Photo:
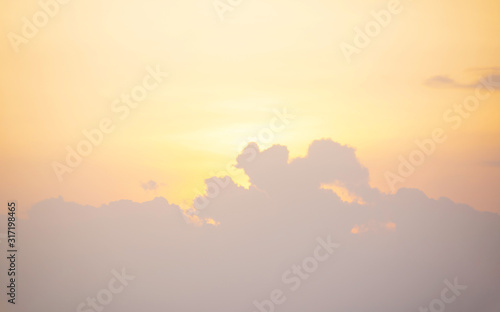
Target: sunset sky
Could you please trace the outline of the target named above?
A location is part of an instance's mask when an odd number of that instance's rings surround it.
[[[341,49],[342,43],[353,44],[357,28],[364,30],[367,23],[375,21],[372,11],[388,10],[389,1],[362,0],[244,0],[220,19],[212,0],[163,1],[159,0],[116,0],[88,1],[72,0],[60,7],[35,37],[16,47],[9,38],[10,32],[21,36],[25,17],[29,20],[41,9],[37,1],[5,1],[0,4],[1,25],[0,78],[0,199],[4,202],[15,199],[24,210],[45,199],[61,196],[67,201],[98,206],[115,200],[128,199],[141,202],[161,196],[182,207],[189,207],[194,197],[204,192],[204,180],[227,170],[247,143],[256,141],[262,150],[277,144],[287,145],[292,157],[304,156],[313,140],[327,138],[355,148],[361,163],[370,171],[370,184],[384,192],[392,192],[384,176],[387,171],[397,173],[401,155],[406,159],[416,148],[415,140],[429,139],[436,128],[442,129],[446,138],[415,172],[395,186],[417,188],[433,198],[447,197],[480,210],[500,213],[498,190],[500,183],[500,56],[500,2],[493,0],[400,1],[400,9],[369,43],[348,61]],[[60,182],[53,168],[54,161],[64,165],[68,146],[74,149],[85,137],[81,131],[98,128],[102,118],[110,118],[115,129]],[[125,119],[113,109],[114,101],[143,83],[150,70],[159,68],[168,74]],[[455,128],[443,116],[458,103],[475,94],[478,82],[488,77],[498,79],[491,90],[481,87],[489,96]],[[239,185],[249,186],[247,175],[241,169],[230,175]],[[293,115],[287,124],[276,115],[276,111]],[[268,141],[263,133],[273,134]]]

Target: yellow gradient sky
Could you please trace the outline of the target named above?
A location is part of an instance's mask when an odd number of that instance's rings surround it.
[[[177,204],[188,205],[198,190],[203,190],[203,180],[221,171],[234,160],[243,146],[269,125],[274,116],[273,110],[286,110],[296,117],[265,146],[286,144],[294,157],[304,155],[313,139],[328,138],[355,147],[362,163],[370,170],[372,185],[390,192],[383,173],[397,170],[400,155],[407,156],[415,147],[414,140],[428,138],[435,128],[444,128],[448,137],[414,174],[396,187],[417,187],[433,197],[445,196],[481,210],[500,212],[498,189],[500,182],[500,96],[497,90],[454,131],[443,120],[443,113],[473,93],[475,89],[456,86],[432,87],[424,82],[435,76],[447,76],[461,84],[471,84],[481,77],[498,71],[500,64],[500,2],[491,0],[401,1],[402,12],[393,16],[389,24],[349,63],[338,46],[343,42],[353,43],[355,26],[361,28],[374,19],[370,12],[387,8],[389,1],[315,0],[245,0],[220,20],[210,0],[161,1],[157,0],[73,0],[61,6],[59,11],[34,38],[14,51],[7,36],[11,31],[20,35],[24,17],[31,18],[40,8],[37,0],[0,3],[1,26],[0,79],[0,194],[3,201],[16,199],[26,207],[44,199],[61,195],[67,200],[96,205],[119,199],[144,201],[160,195]],[[67,144],[74,147],[83,138],[82,130],[96,128],[101,119],[114,114],[111,110],[113,100],[140,83],[145,75],[147,66],[159,66],[170,75],[127,119],[116,123],[116,129],[60,184],[51,166],[52,161],[64,162]],[[144,190],[140,185],[151,179],[160,185],[156,190]],[[246,186],[245,176],[239,173],[234,179]]]

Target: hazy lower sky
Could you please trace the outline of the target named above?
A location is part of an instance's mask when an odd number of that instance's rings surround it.
[[[444,196],[478,209],[500,213],[498,186],[500,182],[500,95],[495,90],[481,89],[489,95],[475,110],[458,122],[447,122],[444,116],[454,105],[475,94],[477,82],[486,77],[498,77],[500,62],[500,2],[491,0],[400,1],[398,13],[383,17],[387,23],[348,61],[341,49],[342,43],[354,45],[357,27],[365,33],[365,25],[376,20],[371,11],[389,10],[390,1],[315,0],[305,1],[277,0],[245,0],[220,17],[211,0],[162,1],[158,0],[72,0],[60,7],[34,37],[21,44],[12,44],[13,33],[20,37],[26,29],[24,17],[31,21],[41,9],[37,1],[4,1],[0,5],[1,24],[0,129],[1,201],[15,199],[26,208],[44,199],[58,196],[82,204],[98,205],[121,199],[144,201],[160,195],[181,206],[190,206],[193,198],[204,190],[204,180],[229,167],[247,142],[256,141],[263,149],[275,144],[287,145],[292,157],[304,156],[312,140],[326,138],[354,147],[362,164],[369,169],[371,186],[391,192],[385,176],[387,170],[397,174],[401,156],[407,158],[417,147],[414,140],[431,138],[434,130],[440,128],[446,137],[413,173],[394,187],[416,187],[435,199]],[[85,138],[81,131],[97,128],[102,119],[110,117],[115,127],[91,153],[59,183],[52,162],[64,164],[68,146],[74,148]],[[144,82],[148,74],[148,67],[169,73],[125,119],[121,120],[114,101]],[[231,177],[241,185],[248,186],[248,177],[239,170]],[[294,115],[288,124],[276,119],[276,110]],[[454,110],[448,118],[459,116]]]

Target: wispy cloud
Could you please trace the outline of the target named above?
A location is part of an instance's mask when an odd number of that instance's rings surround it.
[[[483,162],[484,165],[492,167],[500,167],[500,161],[495,161],[496,160],[492,161],[487,161]]]
[[[151,180],[149,181],[141,184],[141,186],[142,188],[147,191],[152,190],[156,190],[161,186],[155,181]]]
[[[462,88],[466,89],[475,88],[485,88],[499,90],[500,88],[500,71],[495,66],[490,68],[477,69],[474,71],[489,71],[489,74],[481,74],[480,78],[472,82],[466,83],[460,82],[446,75],[438,75],[431,77],[425,81],[425,85],[430,87],[441,88]]]

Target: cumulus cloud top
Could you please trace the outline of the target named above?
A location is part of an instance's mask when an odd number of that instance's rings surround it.
[[[114,296],[106,311],[259,311],[256,304],[269,300],[271,291],[279,288],[285,298],[275,311],[301,312],[306,311],[399,311],[417,311],[442,294],[445,280],[468,286],[453,302],[446,305],[446,311],[472,311],[497,312],[500,307],[500,216],[455,203],[445,198],[432,200],[419,190],[403,189],[391,196],[369,187],[369,174],[356,157],[354,149],[328,140],[312,142],[306,158],[290,159],[287,147],[277,145],[261,152],[256,144],[250,144],[237,158],[238,165],[249,177],[251,185],[247,190],[229,180],[211,178],[205,182],[219,191],[199,198],[207,203],[196,215],[207,222],[202,226],[187,224],[183,210],[161,197],[141,204],[123,200],[99,207],[82,206],[59,199],[46,200],[34,206],[28,218],[19,225],[23,250],[18,264],[22,270],[19,286],[25,300],[20,300],[19,311],[72,311],[88,297],[96,296],[112,277],[111,271],[124,269],[135,277],[123,292]],[[294,265],[300,267],[319,251],[327,255],[319,241],[329,239],[341,245],[312,271],[301,270],[303,278],[293,272]],[[339,185],[364,200],[346,202],[334,189],[324,188],[325,183]]]

